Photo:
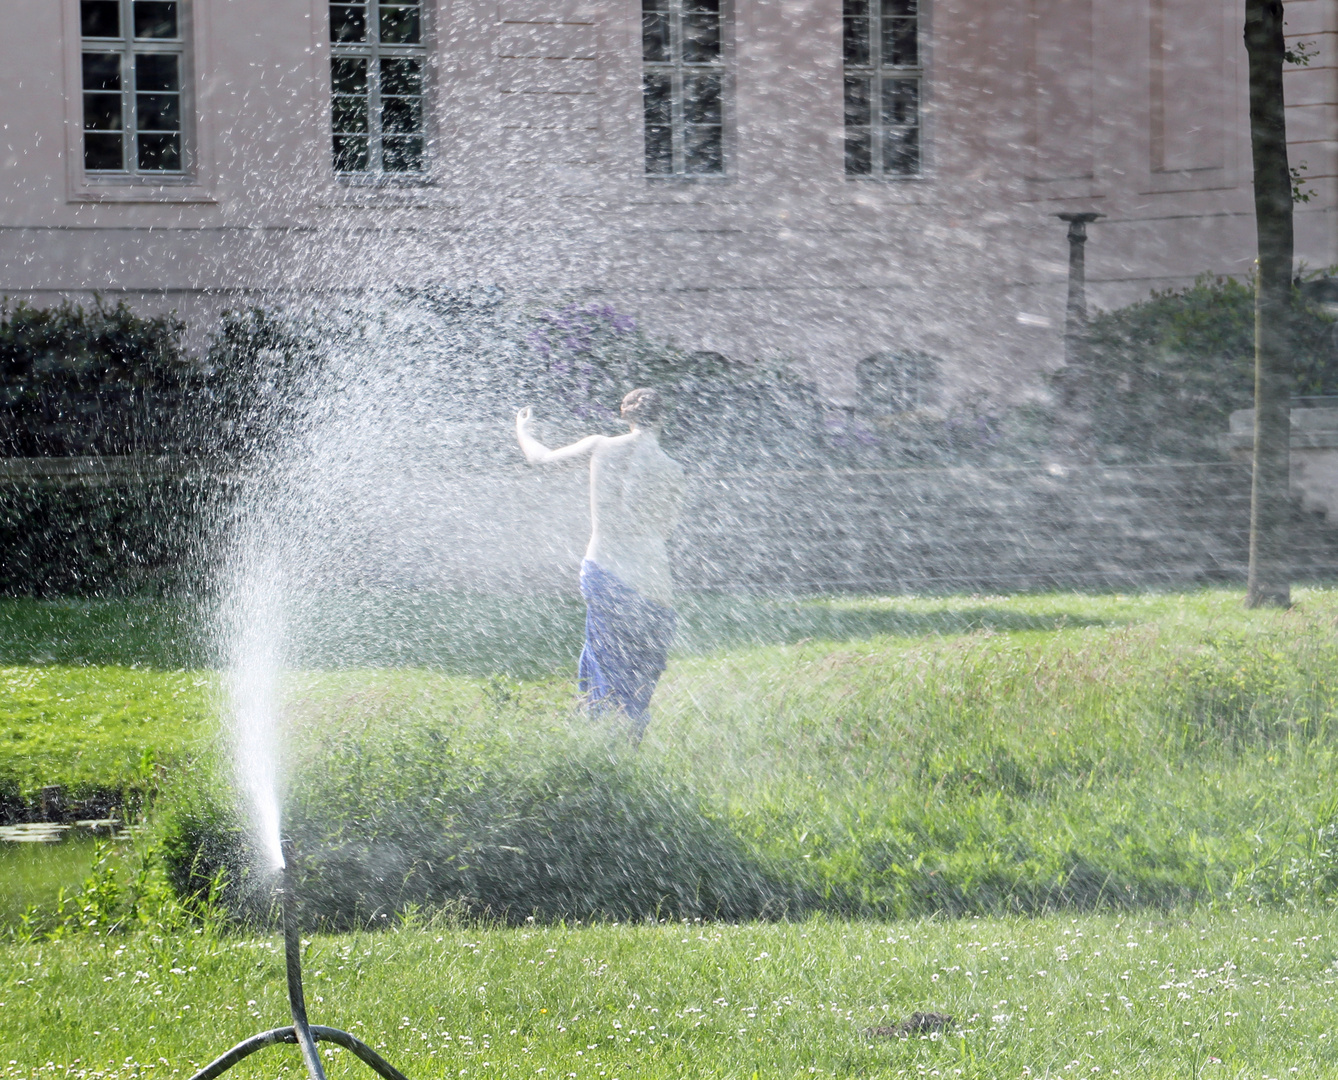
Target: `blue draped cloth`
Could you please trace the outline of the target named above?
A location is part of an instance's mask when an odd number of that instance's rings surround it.
[[[579,659],[578,675],[581,692],[587,696],[592,712],[599,713],[620,709],[632,721],[634,738],[639,740],[649,721],[648,706],[659,677],[665,668],[676,625],[675,611],[646,597],[590,560],[582,561],[580,583],[587,606],[584,645]]]

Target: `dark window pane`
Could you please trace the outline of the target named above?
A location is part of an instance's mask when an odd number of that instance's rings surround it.
[[[844,83],[844,123],[849,126],[869,126],[872,121],[871,92],[871,80],[866,78],[845,78]]]
[[[721,120],[721,78],[717,75],[687,76],[684,81],[684,118],[687,123],[704,124],[719,124]]]
[[[668,12],[670,9],[670,0],[642,0],[642,8],[643,12]]]
[[[688,127],[685,132],[686,170],[689,174],[710,175],[723,173],[723,140],[722,129],[718,127]]]
[[[883,152],[884,173],[894,175],[916,175],[919,171],[919,133],[917,128],[900,130],[889,130],[884,133]]]
[[[672,120],[672,76],[666,72],[647,72],[644,77],[643,88],[644,114],[647,125],[671,124]]]
[[[713,63],[720,58],[720,18],[716,15],[702,14],[700,15],[685,15],[682,20],[683,26],[682,57],[684,63]]]
[[[360,42],[367,40],[367,20],[365,4],[353,5],[332,4],[330,8],[330,37],[332,42]]]
[[[666,13],[654,12],[645,12],[642,17],[643,37],[643,60],[650,62],[670,62],[671,58],[670,16]]]
[[[883,22],[883,63],[888,66],[905,66],[912,67],[918,65],[918,37],[916,20],[911,18],[886,18]]]
[[[683,10],[688,13],[695,12],[701,12],[719,14],[720,10],[720,0],[684,0],[683,6]]]
[[[388,44],[408,44],[417,43],[421,40],[420,9],[416,6],[384,6],[380,7],[379,22],[380,42]]]
[[[141,39],[170,39],[178,37],[178,6],[175,0],[168,2],[161,0],[136,0],[133,6],[134,36]]]
[[[89,170],[124,170],[122,135],[117,134],[89,134],[84,135],[84,167]]]
[[[336,135],[333,140],[333,161],[335,170],[339,172],[361,172],[369,169],[369,144],[367,136]]]
[[[383,140],[382,159],[382,167],[385,172],[419,172],[423,170],[424,152],[424,141],[422,136],[397,136],[388,136]]]
[[[169,131],[180,131],[180,95],[149,94],[136,94],[136,113],[137,125],[140,130]]]
[[[389,95],[418,95],[422,93],[422,62],[415,59],[382,59],[380,63],[381,79],[381,93]]]
[[[918,10],[917,0],[881,0],[881,12],[886,17],[903,17],[914,16]]]
[[[844,19],[843,57],[846,66],[868,67],[870,63],[870,19],[861,17]]]
[[[384,98],[382,108],[382,128],[386,134],[413,134],[422,132],[422,98]]]
[[[104,37],[113,38],[120,37],[120,0],[81,0],[80,10],[81,16],[81,33],[86,37]]]
[[[121,59],[118,54],[98,53],[84,53],[82,57],[82,69],[83,89],[88,90],[119,90],[121,86]]]
[[[884,125],[897,126],[912,126],[918,124],[918,104],[919,88],[918,81],[913,79],[888,79],[882,85],[882,121]]]
[[[869,0],[843,0],[843,16],[866,16],[870,14]]]
[[[83,98],[84,106],[84,129],[91,130],[118,131],[122,129],[122,100],[120,94],[94,93],[85,93]]]
[[[174,92],[180,90],[178,56],[173,54],[142,53],[135,56],[136,78],[135,90],[140,91],[169,91]]]
[[[354,58],[336,57],[331,60],[332,89],[337,94],[366,94],[368,87],[367,59],[363,58]]]
[[[866,130],[847,132],[845,140],[845,171],[847,175],[870,175],[872,171],[871,133]]]
[[[332,103],[332,128],[335,133],[346,133],[363,134],[368,131],[369,121],[368,99],[364,97],[352,97],[336,96]]]
[[[180,136],[176,134],[142,134],[137,137],[138,149],[138,165],[141,170],[162,171],[181,171],[181,149]]]
[[[667,126],[653,126],[647,125],[645,133],[646,173],[654,175],[673,174],[672,129]]]

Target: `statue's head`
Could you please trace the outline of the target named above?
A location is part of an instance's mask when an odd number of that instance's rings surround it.
[[[660,424],[664,409],[664,398],[658,391],[648,388],[639,388],[631,391],[622,399],[621,412],[623,419],[636,426]]]

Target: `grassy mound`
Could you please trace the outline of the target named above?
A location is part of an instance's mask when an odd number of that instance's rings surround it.
[[[405,666],[313,670],[291,678],[285,707],[292,738],[286,822],[304,852],[304,901],[312,924],[354,926],[418,908],[443,906],[505,918],[755,917],[812,911],[892,916],[1171,906],[1206,900],[1271,904],[1328,903],[1338,892],[1338,797],[1332,790],[1338,686],[1338,591],[1305,590],[1292,612],[1245,612],[1231,591],[1173,595],[713,601],[687,610],[681,643],[657,694],[650,736],[636,754],[578,715],[569,675],[477,676],[477,655],[447,666],[429,638],[406,635]],[[5,702],[12,719],[0,763],[28,789],[52,775],[129,783],[156,758],[157,823],[176,887],[185,894],[206,891],[222,871],[235,910],[253,916],[266,905],[267,886],[251,868],[224,769],[194,756],[212,732],[212,676],[141,668],[81,668],[53,665],[12,668]],[[505,624],[495,619],[496,671],[523,666],[504,654]]]
[[[35,802],[40,787],[60,784],[72,806],[84,803],[106,807],[139,803],[156,782],[159,769],[181,762],[210,741],[217,730],[215,679],[199,672],[147,672],[112,666],[85,667],[53,664],[44,666],[0,667],[0,802],[19,814]]]
[[[825,609],[854,608],[867,623],[880,609],[909,632],[789,644],[744,644],[674,661],[660,689],[651,737],[633,757],[575,719],[567,680],[486,681],[419,670],[350,671],[304,676],[290,690],[290,715],[302,750],[290,784],[289,825],[307,854],[309,912],[326,924],[347,925],[419,905],[454,904],[507,917],[757,916],[813,910],[883,916],[1166,906],[1211,899],[1266,903],[1326,902],[1338,892],[1338,799],[1330,792],[1338,689],[1337,595],[1316,591],[1291,613],[1243,613],[1234,594],[1128,598],[1052,597],[958,601],[828,600]],[[1031,620],[1022,629],[925,635],[918,620],[967,608]],[[180,819],[175,865],[180,876],[202,850],[230,851],[198,814]],[[194,889],[230,859],[234,883],[246,878],[243,858],[198,857]]]

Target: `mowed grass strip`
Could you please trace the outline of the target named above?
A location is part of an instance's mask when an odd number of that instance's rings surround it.
[[[146,786],[155,763],[174,764],[209,743],[217,733],[217,679],[208,673],[182,671],[174,672],[111,666],[48,665],[0,668],[0,792],[29,802],[43,785],[61,784],[73,795],[94,791],[123,791]]]
[[[314,938],[305,949],[306,984],[312,1021],[352,1030],[415,1080],[431,1078],[533,1077],[596,1080],[667,1077],[960,1076],[968,1078],[1085,1076],[1328,1077],[1338,1075],[1338,993],[1333,914],[1252,911],[1149,918],[1102,916],[880,923],[825,921],[761,925],[678,924],[500,929],[417,928]],[[287,1023],[281,944],[276,938],[223,937],[200,931],[177,936],[79,937],[42,945],[0,946],[0,1077],[182,1077],[253,1032]],[[942,1034],[870,1039],[865,1032],[931,1009],[956,1018]],[[299,1075],[301,1061],[291,1047],[266,1049],[238,1075]],[[331,1077],[365,1076],[365,1068],[345,1052],[326,1050]]]

